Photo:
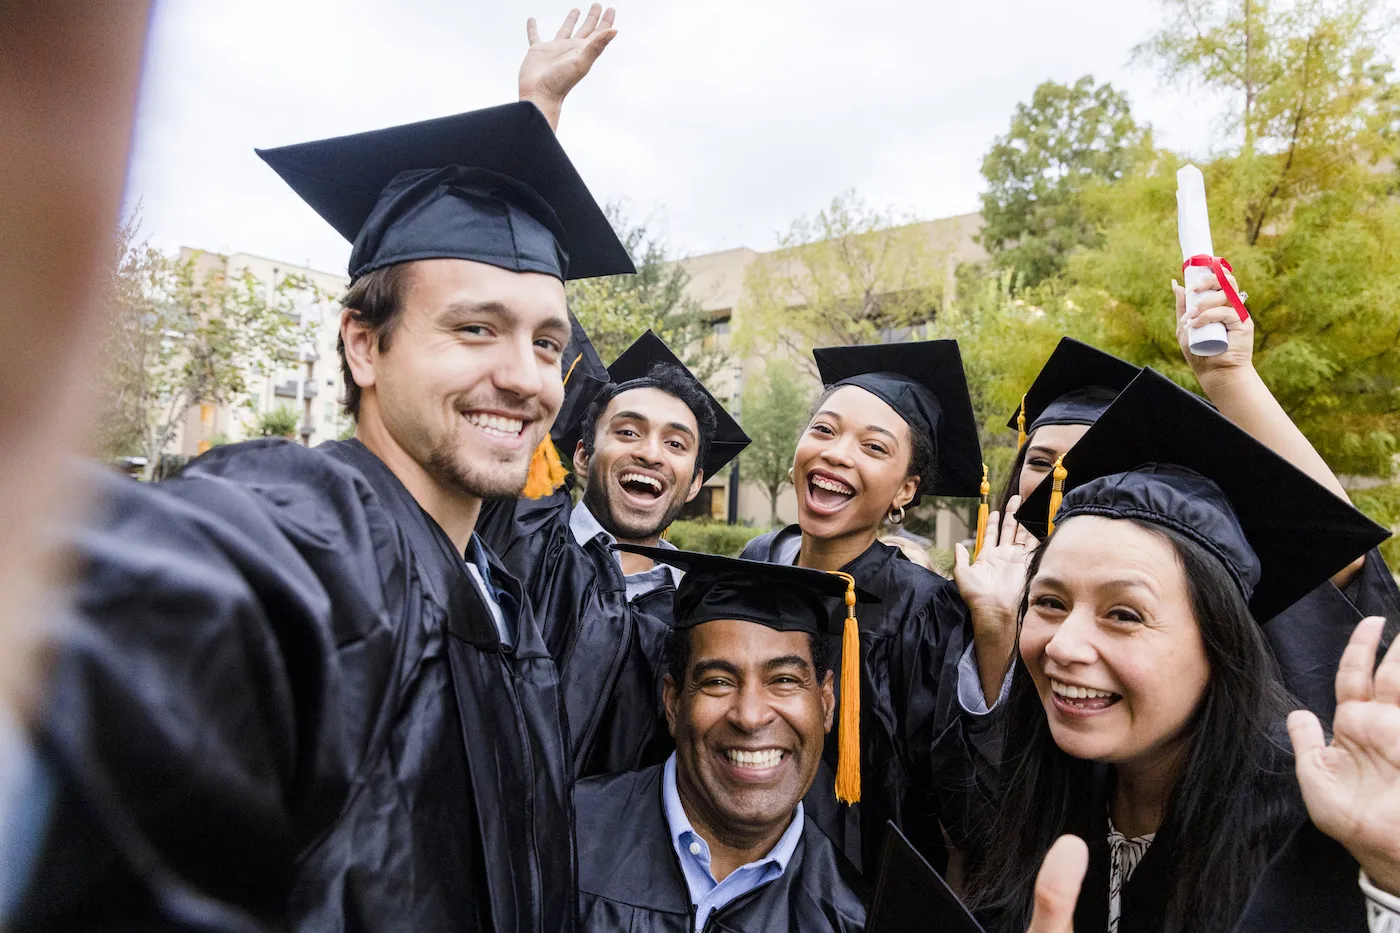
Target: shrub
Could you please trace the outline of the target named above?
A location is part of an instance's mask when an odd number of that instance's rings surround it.
[[[730,525],[718,522],[681,520],[672,523],[666,536],[668,541],[680,549],[738,557],[746,543],[763,531],[750,525]]]

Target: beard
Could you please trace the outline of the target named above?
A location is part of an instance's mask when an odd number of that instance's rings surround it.
[[[424,467],[439,484],[477,498],[512,498],[520,495],[528,478],[530,462],[539,439],[523,448],[525,456],[499,460],[480,453],[470,458],[466,453],[458,431],[451,436],[440,440],[429,450]],[[534,422],[542,440],[546,426],[541,422]]]
[[[582,500],[603,529],[620,541],[638,541],[657,537],[677,519],[685,505],[686,486],[673,482],[670,502],[658,518],[644,517],[633,518],[614,506],[612,499],[618,492],[601,468],[590,468]]]

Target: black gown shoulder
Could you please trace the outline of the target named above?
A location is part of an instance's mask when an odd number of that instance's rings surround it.
[[[690,933],[693,921],[689,892],[671,840],[662,798],[663,766],[580,781],[576,789],[577,832],[579,853],[579,929],[583,931],[630,931],[634,933]],[[799,846],[783,875],[713,912],[705,930],[751,933],[796,931],[858,933],[864,929],[866,916],[863,884],[850,865],[808,817]]]
[[[81,567],[55,653],[51,698],[37,739],[60,777],[55,817],[13,929],[97,929],[149,925],[214,929],[271,928],[388,930],[412,915],[417,930],[563,929],[573,920],[551,895],[573,879],[573,854],[560,844],[571,824],[557,678],[528,608],[515,617],[513,644],[504,646],[461,556],[381,462],[355,441],[309,450],[288,442],[262,441],[216,449],[155,488],[94,470],[90,482],[102,515],[72,534]],[[503,568],[491,566],[504,603],[524,596]]]

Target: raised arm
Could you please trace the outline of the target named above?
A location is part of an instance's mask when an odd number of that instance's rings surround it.
[[[1243,321],[1228,303],[1225,292],[1211,279],[1197,289],[1204,293],[1191,317],[1186,316],[1186,291],[1174,281],[1178,342],[1186,359],[1207,396],[1227,418],[1298,468],[1345,500],[1349,498],[1337,477],[1277,401],[1252,364],[1254,325],[1252,316]],[[1210,357],[1197,356],[1188,350],[1188,328],[1207,323],[1222,323],[1227,329],[1228,347],[1224,353]],[[1358,558],[1331,578],[1340,589],[1349,584],[1364,565],[1365,556]],[[1226,273],[1232,285],[1236,285],[1234,277]]]
[[[519,100],[533,102],[543,113],[556,132],[564,98],[589,72],[594,63],[617,34],[614,27],[615,10],[594,3],[578,29],[579,9],[572,9],[552,39],[541,42],[535,18],[527,20],[527,37],[529,45],[519,72]]]

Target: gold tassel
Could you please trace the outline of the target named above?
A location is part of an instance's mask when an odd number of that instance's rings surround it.
[[[987,529],[989,514],[989,502],[990,488],[987,465],[983,463],[983,475],[980,487],[980,501],[977,514],[977,523],[973,561],[976,561],[982,550]]]
[[[1047,534],[1054,532],[1055,523],[1054,519],[1060,508],[1062,502],[1064,483],[1067,478],[1067,471],[1063,464],[1064,455],[1062,454],[1056,461],[1054,466],[1052,490],[1050,498]]]
[[[526,482],[522,494],[525,498],[539,499],[552,494],[564,483],[567,473],[551,438],[547,434],[532,455]]]
[[[835,792],[838,801],[845,803],[858,803],[861,798],[860,729],[860,642],[855,610],[856,600],[854,579],[847,573],[832,571],[848,583],[845,598],[847,614],[844,624],[842,646],[842,665],[840,677],[840,706],[838,726],[838,759]]]
[[[539,499],[552,494],[562,485],[567,477],[567,473],[557,450],[550,436],[547,434],[533,452],[525,485],[522,491],[522,496],[530,499]],[[569,379],[584,354],[580,352],[563,378],[563,383],[566,387]]]
[[[1017,417],[1018,443],[1018,451],[1026,444],[1028,437],[1026,430],[1025,395],[1023,395],[1021,405]]]

